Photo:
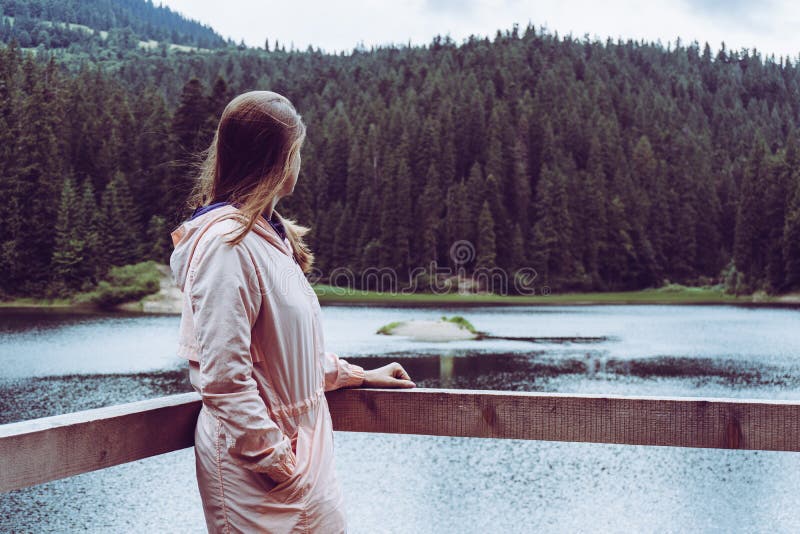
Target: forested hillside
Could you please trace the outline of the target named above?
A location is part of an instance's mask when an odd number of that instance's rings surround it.
[[[187,213],[184,201],[192,180],[189,156],[208,145],[218,115],[231,96],[249,89],[271,89],[292,99],[309,127],[296,194],[278,204],[283,211],[312,227],[311,244],[323,275],[343,266],[358,273],[369,267],[391,267],[403,276],[417,266],[455,267],[449,248],[458,240],[469,240],[477,255],[461,267],[535,268],[539,282],[557,291],[631,289],[662,285],[666,281],[694,284],[726,282],[732,290],[782,292],[800,287],[800,149],[795,131],[800,117],[800,67],[795,63],[763,57],[754,51],[711,50],[696,44],[666,47],[647,43],[582,41],[541,32],[529,27],[459,44],[438,37],[428,46],[355,50],[351,55],[327,55],[320,52],[228,48],[204,55],[140,53],[96,66],[62,65],[42,54],[34,58],[13,45],[0,51],[0,268],[5,295],[66,293],[91,285],[110,265],[169,256],[168,231]]]
[[[95,31],[111,34],[114,41],[131,40],[135,37],[145,41],[151,40],[207,48],[222,47],[227,43],[211,28],[184,17],[162,5],[155,6],[151,0],[0,0],[0,41],[7,43],[14,39],[23,47],[67,48],[71,45],[86,45],[91,42]]]

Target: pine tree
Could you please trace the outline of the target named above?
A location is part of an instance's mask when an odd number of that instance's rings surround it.
[[[418,215],[417,220],[419,231],[417,238],[420,243],[418,256],[416,260],[416,265],[426,267],[432,262],[438,265],[441,260],[439,253],[440,237],[445,205],[442,193],[439,187],[440,180],[435,166],[432,162],[426,174],[426,183],[418,203]]]
[[[172,121],[171,130],[176,147],[176,154],[181,164],[177,167],[174,185],[169,188],[170,198],[170,204],[175,205],[182,204],[188,196],[192,188],[193,180],[193,168],[191,164],[196,154],[207,147],[203,143],[209,116],[209,111],[202,84],[197,78],[193,78],[184,85],[181,95],[179,104]]]
[[[172,131],[178,144],[185,153],[192,154],[203,148],[201,141],[201,135],[208,116],[208,108],[202,83],[196,78],[192,78],[184,86],[181,94],[180,101],[172,122]]]
[[[100,240],[104,245],[106,260],[110,266],[120,266],[136,262],[139,258],[139,241],[136,236],[141,235],[137,223],[139,218],[137,213],[138,209],[131,196],[126,177],[121,173],[117,173],[102,194],[101,208],[103,215],[103,224],[100,230]]]
[[[153,215],[149,222],[147,232],[147,238],[150,245],[150,249],[144,257],[162,263],[168,263],[172,250],[172,245],[169,232],[166,226],[164,217]]]
[[[55,65],[51,62],[40,72],[31,56],[27,56],[22,65],[22,89],[25,94],[21,115],[25,120],[21,121],[17,146],[17,181],[16,196],[19,207],[24,209],[24,220],[15,236],[14,248],[17,260],[24,266],[24,280],[22,289],[25,293],[42,295],[46,292],[50,279],[50,266],[55,238],[51,221],[55,220],[61,189],[62,160],[59,156],[59,144],[56,132],[61,102],[54,90],[58,83],[58,76]]]
[[[476,243],[477,236],[479,229],[477,220],[483,203],[488,197],[489,194],[494,194],[494,192],[489,190],[487,182],[484,178],[480,164],[476,162],[472,166],[470,170],[469,175],[465,183],[466,203],[463,207],[463,211],[467,214],[465,218],[465,233],[462,238]],[[492,185],[496,185],[495,181]]]
[[[16,237],[12,237],[0,243],[0,271],[4,274],[0,279],[0,296],[5,293],[10,294],[19,294],[19,289],[25,279],[24,263],[22,263],[21,243]],[[12,196],[9,201],[8,205],[10,216],[4,221],[11,236],[18,236],[23,223],[17,198]]]
[[[476,261],[476,269],[486,270],[496,268],[496,243],[494,221],[488,201],[484,201],[478,219],[478,223],[479,231],[477,240]]]
[[[53,289],[57,294],[64,296],[80,288],[84,281],[81,276],[80,265],[86,261],[86,243],[82,237],[79,222],[79,213],[80,207],[77,194],[71,178],[67,177],[63,183],[55,229],[55,245],[51,262],[53,269]]]
[[[453,250],[462,241],[468,241],[470,219],[466,208],[468,204],[466,187],[463,180],[449,185],[445,201],[447,208],[445,219],[445,239],[444,248],[448,255],[449,266],[454,270],[462,268],[467,269],[471,268],[471,263],[475,257],[458,256]]]
[[[525,243],[521,225],[517,223],[514,226],[508,246],[510,262],[510,266],[509,275],[523,268],[528,267],[526,264],[525,251]]]
[[[493,219],[496,237],[505,242],[512,224],[504,201],[504,194],[502,186],[494,175],[490,174],[486,180],[486,200],[489,204]],[[506,269],[510,267],[508,248],[504,247],[496,253],[496,261],[499,266]]]
[[[91,180],[86,179],[83,183],[78,214],[78,219],[76,223],[80,230],[79,236],[84,243],[84,261],[81,265],[80,278],[84,281],[81,289],[85,290],[95,284],[104,275],[108,265],[106,257],[106,248],[100,240],[100,233],[103,228],[102,224],[105,219],[102,211],[97,204]]]
[[[530,234],[527,240],[530,244],[527,259],[528,266],[536,272],[535,281],[538,286],[540,291],[545,286],[551,287],[549,267],[550,250],[552,243],[551,238],[545,235],[546,220],[542,217],[531,229]]]
[[[609,247],[605,232],[608,224],[606,208],[607,204],[605,185],[605,179],[601,163],[597,155],[599,148],[599,142],[595,136],[588,162],[588,170],[585,175],[580,193],[581,209],[576,213],[576,217],[580,222],[581,232],[577,233],[582,242],[581,249],[582,261],[589,280],[589,287],[593,289],[603,289],[606,283],[601,273],[601,264],[605,262]]]
[[[509,181],[507,200],[509,211],[509,223],[514,222],[524,227],[529,224],[529,217],[528,208],[530,204],[532,195],[523,153],[524,149],[520,141],[515,141],[511,155],[511,174]]]
[[[218,76],[215,81],[208,99],[208,116],[205,124],[200,134],[198,142],[201,147],[207,147],[211,142],[223,112],[232,97],[227,82],[222,76]]]
[[[785,233],[786,223],[790,216],[791,202],[793,200],[794,186],[793,180],[797,174],[800,167],[800,149],[794,132],[791,132],[787,141],[786,148],[771,172],[764,193],[765,213],[762,214],[768,229],[768,242],[765,247],[767,252],[766,265],[766,279],[769,289],[775,293],[782,291],[788,282],[786,268],[790,264],[784,253],[792,253],[785,246]]]
[[[783,233],[783,256],[785,260],[785,287],[788,289],[796,289],[800,288],[800,169],[795,167],[792,175],[793,187],[794,191],[787,210]]]
[[[749,288],[754,289],[763,281],[765,265],[765,244],[767,240],[767,232],[762,216],[764,208],[763,191],[768,181],[768,176],[771,171],[768,160],[768,148],[762,135],[758,135],[749,156],[740,192],[740,202],[737,215],[736,226],[736,238],[734,248],[734,259],[737,270],[743,273],[745,277],[745,282]]]
[[[336,220],[333,244],[330,258],[332,267],[338,269],[342,269],[350,267],[352,251],[351,244],[351,235],[350,231],[351,223],[351,214],[345,209],[342,200],[337,200],[332,203],[331,210],[332,219]]]
[[[341,200],[345,199],[348,177],[348,158],[350,151],[351,126],[342,104],[338,106],[327,115],[322,125],[325,136],[323,158],[324,171],[326,175],[328,187],[328,197],[330,201]]]
[[[398,269],[398,256],[397,252],[398,238],[399,214],[397,203],[397,189],[398,181],[390,177],[384,178],[381,189],[380,232],[377,241],[379,247],[378,258],[379,263],[374,266],[387,267],[394,269]]]
[[[537,271],[546,274],[543,282],[555,287],[568,288],[575,282],[575,263],[572,253],[572,235],[573,231],[572,218],[569,212],[565,177],[561,170],[544,167],[539,183],[538,208],[542,215],[536,224],[533,246],[537,249],[535,255],[543,262],[533,266]]]

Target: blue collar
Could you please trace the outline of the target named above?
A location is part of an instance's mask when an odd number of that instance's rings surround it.
[[[205,206],[197,207],[190,218],[190,220],[194,219],[215,209],[230,204],[227,202],[221,201]],[[286,239],[287,235],[284,226],[281,221],[273,216],[269,219],[265,219],[279,235],[282,239]]]
[[[201,206],[196,208],[190,218],[190,220],[194,219],[212,210],[223,206],[228,204],[228,202],[217,202],[211,204],[207,206]]]

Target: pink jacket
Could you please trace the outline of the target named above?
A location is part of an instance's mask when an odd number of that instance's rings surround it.
[[[343,387],[362,385],[365,370],[325,350],[319,301],[293,257],[291,246],[262,219],[240,244],[232,247],[224,241],[242,225],[231,217],[237,208],[222,206],[185,223],[172,234],[175,248],[170,261],[174,279],[184,295],[179,342],[179,356],[190,360],[190,381],[204,402],[195,431],[197,479],[209,532],[345,532],[342,496],[334,468],[332,424],[324,392]]]

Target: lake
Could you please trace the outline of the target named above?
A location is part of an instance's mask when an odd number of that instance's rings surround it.
[[[800,531],[800,495],[795,488],[800,476],[800,455],[795,453],[693,449],[335,432],[336,464],[346,499],[351,533],[437,532],[795,532]],[[564,307],[410,308],[323,306],[326,348],[369,369],[394,360],[402,363],[419,387],[435,387],[615,394],[800,399],[800,314],[797,310],[724,306],[568,306]],[[0,310],[0,424],[190,391],[185,361],[176,357],[178,316],[110,315]],[[195,480],[193,449],[185,450],[0,495],[0,532],[206,532]],[[399,320],[435,318],[461,314],[482,331],[498,337],[601,337],[602,341],[548,342],[490,339],[442,343],[418,342],[375,334],[380,325]]]

